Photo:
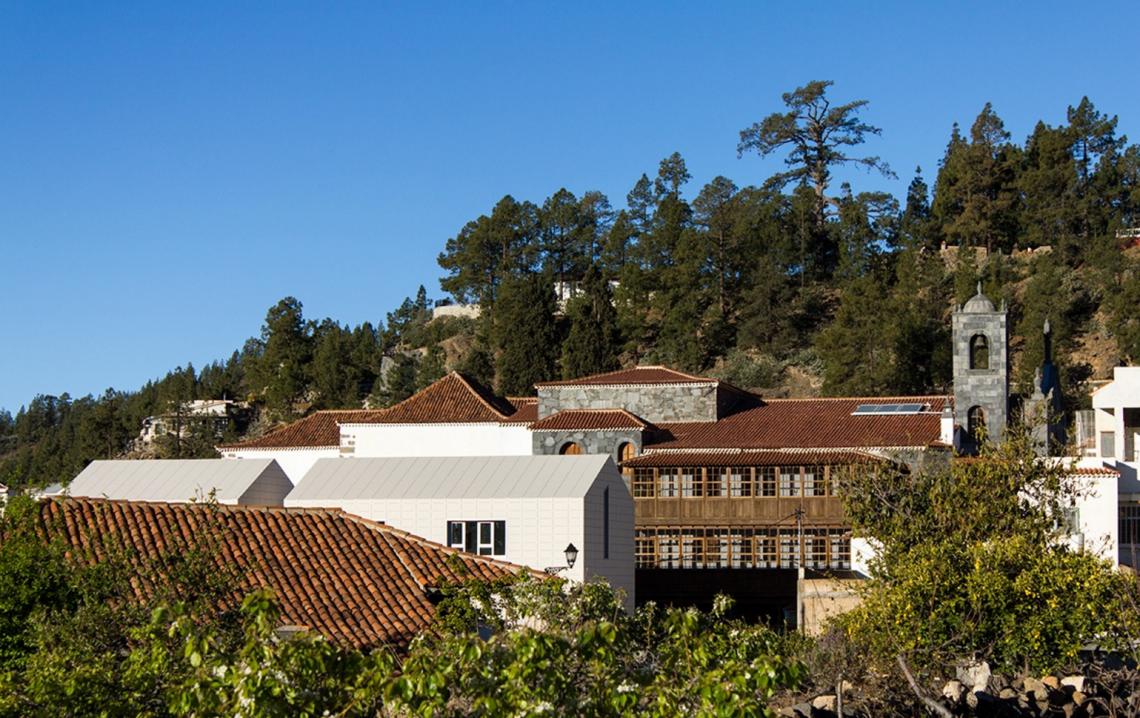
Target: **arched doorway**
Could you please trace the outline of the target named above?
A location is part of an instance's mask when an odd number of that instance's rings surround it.
[[[983,408],[979,406],[973,406],[968,410],[967,417],[967,430],[969,434],[973,439],[978,440],[985,427],[985,413]]]
[[[571,441],[564,444],[562,446],[559,450],[559,454],[564,455],[579,455],[584,453],[580,444]]]

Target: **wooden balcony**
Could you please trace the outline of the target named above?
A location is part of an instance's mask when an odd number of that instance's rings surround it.
[[[797,509],[804,509],[804,526],[846,524],[841,498],[831,496],[809,497],[656,497],[635,499],[635,525],[644,526],[684,524],[698,526],[704,524],[724,526],[741,525],[764,525],[789,522]]]

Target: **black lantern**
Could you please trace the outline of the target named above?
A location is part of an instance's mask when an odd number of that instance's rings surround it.
[[[571,543],[569,543],[564,552],[568,568],[572,569],[575,563],[579,553],[578,549]]]

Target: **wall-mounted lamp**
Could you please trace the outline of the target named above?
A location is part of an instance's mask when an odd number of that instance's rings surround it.
[[[560,572],[572,569],[579,555],[579,551],[572,542],[564,549],[564,554],[567,566],[559,567],[548,567],[543,570],[548,574],[554,575]]]

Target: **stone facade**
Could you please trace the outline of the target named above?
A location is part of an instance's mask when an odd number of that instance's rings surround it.
[[[635,453],[640,454],[642,443],[642,432],[638,430],[578,430],[556,431],[535,431],[532,435],[534,455],[552,455],[559,454],[562,447],[569,442],[574,442],[581,446],[584,454],[609,454],[616,462],[620,461],[619,450],[624,443],[632,443],[637,448]]]
[[[721,401],[718,383],[711,382],[699,384],[633,385],[617,386],[595,385],[572,385],[540,387],[538,393],[538,418],[542,419],[561,411],[571,409],[624,409],[649,422],[677,422],[716,421],[718,417],[718,405]]]
[[[955,420],[964,437],[963,448],[971,448],[972,442],[966,437],[970,410],[975,407],[981,407],[988,435],[992,440],[1000,440],[1005,430],[1008,419],[1009,368],[1007,312],[1004,307],[997,309],[980,293],[980,286],[978,294],[953,314],[953,374],[955,409]],[[984,337],[987,345],[987,366],[983,368],[971,368],[971,342],[978,336]]]

